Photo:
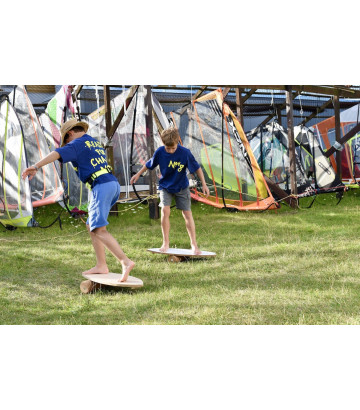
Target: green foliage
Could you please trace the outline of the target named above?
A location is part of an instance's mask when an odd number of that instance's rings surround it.
[[[192,203],[199,245],[202,249],[217,252],[216,259],[196,260],[176,264],[167,262],[165,256],[151,254],[145,249],[161,245],[160,220],[149,220],[147,206],[119,205],[120,216],[110,216],[108,229],[118,240],[125,253],[137,263],[132,275],[144,280],[144,287],[136,291],[122,290],[102,290],[90,295],[81,294],[79,287],[82,271],[94,266],[95,259],[91,243],[83,223],[62,213],[63,231],[57,223],[48,229],[20,228],[14,231],[0,230],[1,258],[0,287],[0,324],[253,324],[360,324],[360,278],[358,264],[360,253],[360,243],[358,225],[360,193],[353,189],[338,206],[333,195],[321,195],[310,210],[305,207],[312,199],[301,200],[301,210],[295,211],[283,205],[281,210],[262,213],[230,213],[198,203]],[[171,218],[170,242],[172,247],[189,248],[189,242],[181,212],[173,208]],[[61,209],[58,205],[40,208],[36,213],[37,219],[43,226],[52,222]],[[121,272],[121,265],[109,253],[108,263],[110,271]]]

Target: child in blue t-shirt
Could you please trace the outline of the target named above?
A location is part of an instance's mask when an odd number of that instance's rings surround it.
[[[96,266],[82,273],[85,274],[108,274],[109,270],[106,262],[105,247],[119,260],[122,266],[122,275],[119,282],[126,281],[135,263],[127,257],[114,237],[106,230],[107,220],[111,208],[119,198],[120,192],[120,185],[108,166],[104,149],[100,143],[86,133],[88,129],[88,123],[71,119],[63,124],[60,129],[62,140],[61,147],[52,152],[34,165],[26,169],[22,175],[24,179],[29,175],[29,181],[34,177],[39,168],[57,160],[65,163],[71,161],[80,180],[91,189],[86,226],[90,235],[96,256]]]
[[[131,178],[130,183],[134,184],[147,169],[151,170],[159,165],[161,176],[159,183],[161,215],[161,225],[163,238],[163,242],[160,251],[165,252],[169,249],[170,213],[170,208],[173,197],[175,197],[176,207],[181,210],[185,220],[186,228],[190,238],[191,248],[195,254],[201,254],[196,241],[195,225],[191,210],[191,199],[188,179],[186,175],[186,168],[191,173],[196,173],[202,184],[203,193],[207,196],[209,195],[209,190],[206,184],[202,170],[189,149],[179,145],[180,137],[176,128],[170,128],[165,130],[161,134],[161,138],[164,145],[157,149],[153,156],[141,169],[138,173]]]

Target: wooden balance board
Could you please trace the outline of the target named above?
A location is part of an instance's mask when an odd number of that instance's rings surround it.
[[[134,289],[139,288],[143,286],[143,282],[142,280],[132,276],[128,277],[127,281],[123,282],[118,282],[122,275],[117,273],[110,273],[106,274],[82,274],[87,280],[81,282],[80,286],[81,292],[86,294],[91,292],[99,288],[103,285],[117,287]]]
[[[192,250],[188,249],[169,248],[167,252],[161,252],[159,248],[152,248],[148,249],[148,251],[153,253],[165,255],[168,255],[168,261],[171,262],[180,262],[190,258],[205,258],[214,257],[217,255],[214,252],[202,251],[202,253],[198,255],[193,252]]]

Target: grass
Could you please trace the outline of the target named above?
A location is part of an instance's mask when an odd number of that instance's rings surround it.
[[[355,190],[348,192],[338,207],[333,195],[324,195],[318,198],[312,208],[295,211],[283,205],[281,211],[261,213],[230,213],[195,202],[192,207],[197,230],[198,243],[202,249],[217,252],[215,259],[189,261],[182,263],[169,263],[164,256],[151,254],[145,249],[161,245],[160,220],[149,220],[147,206],[120,205],[118,209],[125,212],[109,218],[109,231],[117,238],[123,249],[138,264],[132,274],[144,280],[144,287],[136,291],[122,290],[102,290],[90,295],[80,294],[81,272],[94,265],[95,260],[91,244],[83,223],[63,213],[63,231],[57,223],[48,229],[29,228],[12,231],[0,230],[1,258],[0,287],[0,324],[59,324],[63,325],[98,324],[157,324],[161,325],[190,324],[236,325],[327,324],[360,324],[360,242],[358,225],[360,206],[360,193]],[[189,242],[181,213],[174,209],[171,216],[171,247],[188,248]],[[36,219],[43,224],[50,223],[59,212],[60,206],[55,205],[38,209]],[[110,254],[107,262],[111,271],[120,273],[120,266]],[[302,207],[310,200],[301,201]]]

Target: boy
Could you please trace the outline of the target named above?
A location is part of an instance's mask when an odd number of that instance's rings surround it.
[[[165,252],[169,249],[170,213],[170,207],[173,196],[175,197],[176,207],[181,210],[185,220],[186,228],[190,238],[191,248],[195,254],[201,254],[196,242],[195,226],[191,210],[191,199],[188,179],[186,175],[186,168],[188,168],[190,173],[196,173],[202,184],[203,193],[207,196],[209,195],[209,190],[206,184],[202,170],[189,149],[179,145],[180,137],[176,128],[171,128],[164,130],[161,134],[161,138],[164,145],[156,150],[153,157],[144,165],[138,173],[131,178],[130,183],[134,184],[147,169],[153,170],[159,164],[161,175],[159,182],[161,215],[161,225],[163,238],[163,242],[160,251]]]
[[[87,274],[103,274],[110,273],[106,262],[105,247],[119,260],[122,266],[122,275],[119,281],[124,283],[135,265],[136,264],[127,257],[114,237],[106,230],[107,220],[111,207],[116,203],[120,194],[120,186],[107,163],[105,152],[100,143],[86,133],[88,129],[88,123],[71,119],[63,124],[60,129],[61,137],[61,146],[32,166],[27,168],[21,176],[25,179],[28,174],[30,181],[42,166],[58,160],[64,163],[71,161],[80,180],[91,188],[90,201],[86,226],[91,238],[96,257],[96,266],[82,273]]]

